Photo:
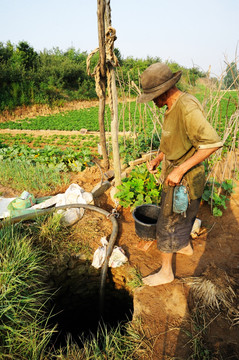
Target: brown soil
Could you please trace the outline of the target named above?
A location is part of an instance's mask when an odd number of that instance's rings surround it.
[[[190,288],[183,281],[184,277],[201,276],[209,264],[224,271],[229,275],[233,277],[238,285],[239,270],[238,224],[239,217],[239,190],[238,185],[222,217],[218,218],[212,216],[208,205],[202,204],[198,216],[202,221],[202,234],[192,241],[194,252],[193,256],[175,255],[173,263],[176,278],[171,284],[154,287],[143,286],[134,290],[134,320],[140,318],[145,334],[154,342],[153,353],[147,358],[158,359],[187,359],[193,353],[192,344],[186,331],[194,335],[195,339],[200,338],[202,329],[193,330],[190,315],[193,308],[191,299]],[[139,269],[144,277],[160,268],[160,254],[154,241],[146,252],[139,246],[143,242],[135,233],[135,226],[132,214],[129,209],[118,208],[120,215],[118,219],[119,229],[117,244],[123,248],[128,256],[130,265]],[[221,311],[209,312],[205,326],[204,332],[207,331],[207,336],[204,345],[214,353],[213,359],[239,359],[238,326],[232,326],[228,313],[220,309]],[[91,190],[101,179],[99,168],[89,168],[72,179],[87,191]],[[95,200],[95,205],[105,209],[110,212],[115,205],[111,198],[109,189],[105,193]],[[100,245],[99,241],[102,234],[100,227],[100,222],[97,222],[99,237],[92,236],[94,250]],[[114,277],[119,278],[124,272],[124,266],[114,271]],[[111,231],[111,224],[109,221],[109,228],[104,227],[104,234],[109,235]],[[190,359],[203,359],[203,352],[201,357],[193,357]],[[143,241],[146,246],[149,242]]]
[[[238,235],[239,207],[239,187],[237,186],[222,217],[218,218],[212,216],[208,205],[202,205],[199,212],[199,217],[202,221],[202,226],[205,231],[198,237],[192,241],[194,252],[193,256],[176,255],[173,262],[175,274],[175,280],[170,284],[154,287],[143,286],[134,290],[134,320],[140,318],[145,333],[154,343],[152,357],[150,354],[148,359],[187,359],[192,352],[190,337],[186,334],[186,330],[194,334],[195,338],[200,337],[200,329],[197,330],[198,336],[193,331],[190,316],[190,289],[181,279],[191,276],[201,276],[209,264],[213,264],[217,267],[224,270],[237,281],[239,277],[239,258]],[[119,215],[118,220],[119,230],[116,243],[124,249],[128,257],[130,266],[138,268],[144,277],[160,268],[160,254],[154,241],[148,250],[144,250],[139,246],[143,241],[135,233],[135,226],[132,214],[129,209],[118,208]],[[211,323],[206,325],[207,335],[207,347],[215,353],[219,352],[223,357],[216,357],[212,359],[239,359],[238,326],[232,326],[226,312],[216,311],[213,315],[214,319]],[[85,222],[86,226],[83,234],[86,239],[90,239],[91,248],[95,250],[100,244],[100,238],[104,235],[109,236],[112,228],[111,222],[98,215],[93,218],[91,214],[86,213]],[[98,167],[88,168],[83,172],[73,176],[72,183],[77,183],[87,191],[91,191],[95,185],[101,181],[101,174]],[[110,212],[116,206],[111,198],[110,189],[94,201],[96,205]],[[10,197],[20,195],[15,191],[0,185],[1,196]],[[114,274],[117,278],[124,277],[124,266],[116,270]],[[149,244],[148,240],[143,242],[145,246]],[[61,188],[62,193],[67,189]]]

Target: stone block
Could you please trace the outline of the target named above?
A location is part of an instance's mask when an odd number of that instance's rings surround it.
[[[113,170],[109,170],[105,172],[104,175],[105,176],[107,180],[112,179],[113,179],[115,175]]]
[[[100,196],[111,187],[111,183],[108,181],[104,181],[102,184],[101,182],[96,185],[91,192],[93,196],[93,198],[99,197]]]

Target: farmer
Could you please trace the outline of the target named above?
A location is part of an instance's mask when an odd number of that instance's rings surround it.
[[[147,164],[148,169],[150,173],[156,173],[159,165],[163,160],[163,188],[161,200],[161,208],[156,228],[157,246],[161,253],[161,269],[156,273],[143,278],[143,283],[150,286],[156,286],[174,281],[174,274],[172,268],[172,261],[173,253],[178,253],[188,255],[193,255],[193,249],[190,243],[190,235],[193,224],[200,205],[200,201],[204,188],[205,181],[204,168],[202,162],[223,145],[219,137],[215,131],[205,118],[202,107],[196,98],[179,90],[175,85],[180,79],[182,72],[172,73],[168,66],[162,63],[155,63],[150,66],[142,73],[141,81],[143,92],[138,98],[138,102],[143,103],[153,100],[157,107],[167,106],[162,127],[162,133],[159,152],[157,156]],[[175,213],[170,210],[172,207],[172,195],[174,187],[179,184],[184,185],[188,191],[189,201],[188,207],[184,215],[180,213]]]

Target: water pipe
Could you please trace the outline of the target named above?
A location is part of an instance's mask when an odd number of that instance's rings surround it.
[[[33,212],[11,218],[8,218],[0,222],[0,229],[7,224],[13,224],[17,223],[21,221],[33,219],[39,216],[52,213],[58,210],[63,210],[71,208],[82,208],[98,212],[104,215],[111,220],[113,228],[110,237],[107,248],[106,258],[102,267],[101,271],[100,292],[99,291],[100,299],[100,314],[103,310],[104,296],[105,283],[106,281],[109,259],[113,250],[118,231],[118,224],[114,216],[110,213],[98,207],[92,205],[86,204],[70,204],[44,209],[39,209]]]

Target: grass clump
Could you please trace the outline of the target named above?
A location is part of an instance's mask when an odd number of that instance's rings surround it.
[[[72,343],[71,338],[68,338],[68,346],[64,349],[60,349],[57,356],[57,359],[62,360],[74,359],[79,360],[131,360],[135,360],[139,359],[144,360],[151,358],[150,354],[152,353],[152,346],[142,332],[141,327],[137,324],[135,327],[132,323],[128,323],[125,325],[120,324],[115,328],[109,328],[104,324],[99,325],[97,334],[86,338],[82,335],[81,339],[83,346],[81,349],[76,344]]]
[[[201,277],[190,277],[185,279],[186,283],[190,286],[193,297],[202,305],[213,310],[215,309],[219,310],[221,309],[225,309],[229,310],[233,308],[236,295],[234,289],[235,283],[234,279],[227,274],[224,270],[218,268],[214,265],[209,265]]]
[[[129,280],[127,282],[128,287],[133,290],[139,287],[143,286],[142,275],[138,267],[132,267],[129,272]]]
[[[186,359],[189,360],[214,360],[213,353],[209,348],[207,341],[208,330],[209,322],[208,323],[205,317],[205,315],[201,308],[198,312],[198,309],[194,309],[191,315],[191,331],[186,331],[186,333],[189,337],[190,339],[188,343],[190,344],[191,350],[191,355]]]
[[[69,228],[65,227],[61,222],[62,214],[56,213],[48,215],[44,215],[36,217],[34,222],[28,230],[32,235],[33,242],[52,255],[59,253],[60,249],[66,251],[66,241],[70,236],[71,232]]]
[[[22,162],[11,160],[5,160],[1,162],[0,170],[0,181],[2,185],[10,187],[20,191],[27,190],[27,191],[36,193],[49,192],[56,189],[56,187],[69,183],[70,179],[69,174],[62,174],[58,169],[50,168],[42,164],[37,163],[34,165],[26,162]]]
[[[0,359],[9,359],[34,360],[41,359],[53,330],[47,328],[47,320],[45,316],[44,305],[49,295],[43,283],[43,253],[38,249],[32,247],[31,239],[20,232],[19,228],[12,226],[5,226],[0,231],[1,242],[0,243],[0,261],[1,265],[0,284]]]

